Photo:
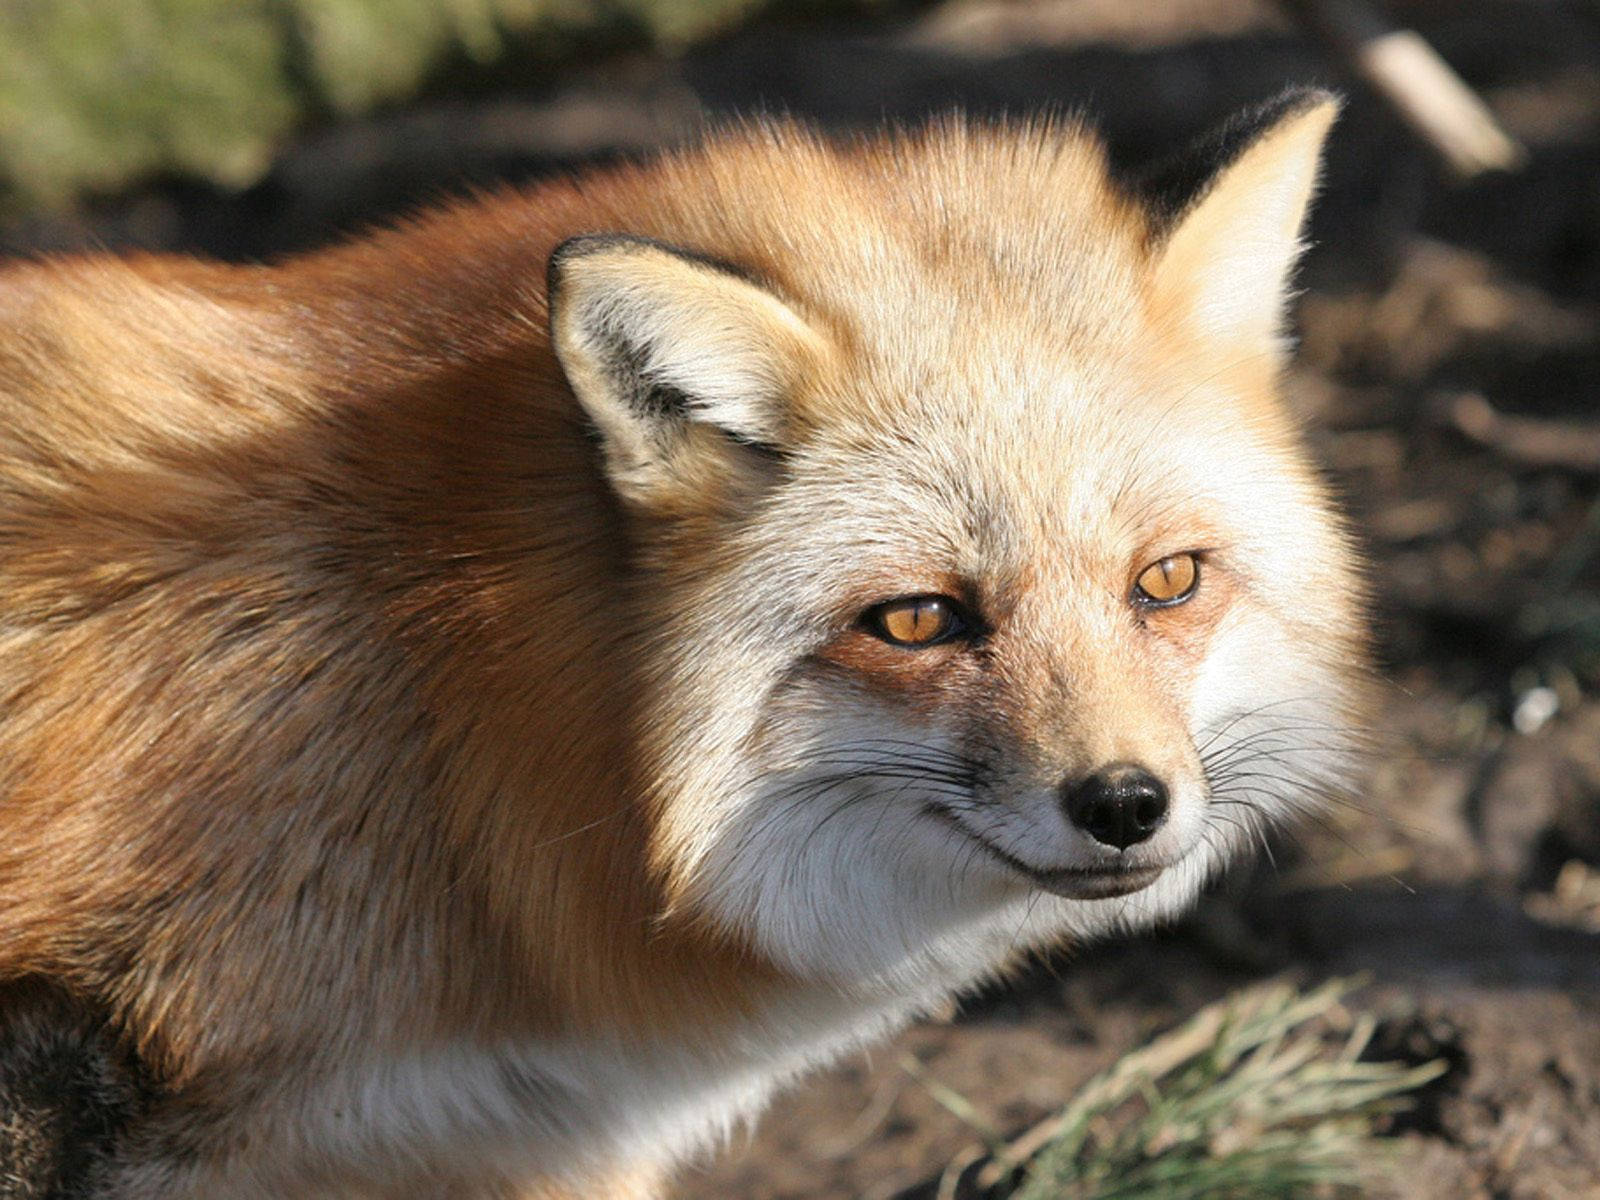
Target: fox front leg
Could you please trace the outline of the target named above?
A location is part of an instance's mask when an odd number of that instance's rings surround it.
[[[119,1134],[144,1106],[148,1089],[133,1058],[120,1047],[93,1010],[46,982],[25,979],[0,986],[0,1196],[7,1200],[88,1200],[100,1168],[112,1152]]]

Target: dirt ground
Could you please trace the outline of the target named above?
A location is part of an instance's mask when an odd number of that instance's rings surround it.
[[[811,1082],[778,1104],[754,1133],[682,1181],[683,1200],[932,1197],[942,1169],[976,1140],[917,1077],[955,1089],[994,1127],[1015,1132],[1062,1103],[1094,1070],[1233,987],[1278,974],[1304,981],[1362,971],[1372,980],[1355,1002],[1381,1017],[1380,1049],[1418,1063],[1442,1055],[1452,1067],[1391,1130],[1414,1150],[1401,1195],[1417,1199],[1600,1197],[1600,412],[1600,6],[1589,0],[1396,0],[1388,8],[1431,38],[1529,152],[1521,171],[1456,185],[1387,109],[1271,6],[1238,0],[955,1],[870,22],[770,20],[675,60],[622,56],[525,85],[419,107],[302,139],[258,188],[232,196],[172,183],[104,201],[85,214],[0,230],[0,248],[22,250],[100,242],[195,249],[237,258],[277,255],[465,186],[521,178],[670,141],[708,114],[784,109],[841,128],[958,105],[983,112],[1081,107],[1105,128],[1119,163],[1134,164],[1292,81],[1333,84],[1351,101],[1335,138],[1296,315],[1302,345],[1291,391],[1369,550],[1389,696],[1368,791],[1274,846],[1273,861],[1239,872],[1180,927],[1135,942],[1067,954]]]

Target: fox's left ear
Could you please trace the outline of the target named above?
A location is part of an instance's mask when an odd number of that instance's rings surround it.
[[[624,500],[646,509],[677,510],[725,497],[759,481],[770,451],[786,448],[792,390],[813,371],[825,353],[823,338],[775,293],[729,267],[681,249],[627,235],[596,235],[575,238],[559,246],[550,259],[548,289],[553,347],[574,393],[601,436],[610,484]]]
[[[1175,316],[1202,337],[1240,345],[1276,345],[1281,330],[1290,274],[1303,248],[1302,229],[1319,170],[1321,148],[1340,106],[1335,96],[1323,91],[1301,89],[1239,116],[1145,180],[1141,188],[1161,239],[1156,250],[1155,295],[1159,309]]]

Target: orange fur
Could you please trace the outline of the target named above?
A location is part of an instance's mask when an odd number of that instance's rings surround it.
[[[1202,420],[1245,427],[1313,507],[1321,495],[1272,396],[1278,358],[1221,348],[1177,310],[1228,212],[1219,209],[1161,272],[1164,237],[1137,200],[1109,182],[1099,143],[1072,124],[993,129],[955,122],[839,146],[792,127],[754,125],[661,159],[455,206],[350,244],[266,268],[99,256],[12,266],[0,281],[0,977],[49,976],[105,1008],[162,1084],[161,1109],[133,1141],[125,1195],[201,1194],[294,1121],[312,1086],[357,1061],[467,1046],[603,1038],[642,1048],[714,1039],[797,987],[796,968],[699,910],[691,846],[705,832],[700,800],[718,787],[701,712],[674,681],[698,668],[671,658],[719,607],[714,588],[775,469],[694,429],[650,504],[615,487],[547,333],[546,261],[572,235],[613,231],[662,241],[739,268],[796,316],[778,357],[797,362],[772,439],[787,449],[823,429],[855,449],[939,441],[955,419],[933,399],[952,375],[1020,388],[1037,360],[1091,377],[1113,359],[1148,381],[1202,376],[1235,395]],[[1004,617],[987,667],[944,648],[915,659],[851,627],[854,611],[893,592],[878,573],[838,587],[836,622],[797,669],[801,679],[941,722],[962,711],[1052,770],[1136,750],[1177,769],[1193,756],[1127,729],[1170,727],[1180,691],[1249,573],[1221,552],[1205,605],[1152,615],[1159,642],[1133,680],[1085,656],[1074,710],[1061,710],[1061,645],[1095,637],[1050,599],[1085,577],[1124,580],[1196,527],[1178,512],[1136,549],[1056,563],[1029,549],[1054,535],[1021,522],[986,564],[982,601]],[[1308,610],[1279,616],[1359,660],[1358,598],[1337,531],[1315,534],[1329,561],[1307,565]],[[448,1194],[566,1194],[607,1195],[592,1163],[478,1177],[439,1164]],[[1016,473],[1036,501],[1060,481],[995,434],[981,457],[953,460],[943,486],[964,495],[973,462]],[[387,1196],[410,1191],[321,1161],[304,1178]],[[707,670],[739,670],[736,628]],[[159,1174],[166,1160],[211,1164],[219,1175]],[[1089,710],[1122,712],[1085,740]],[[758,721],[748,745],[784,741]]]

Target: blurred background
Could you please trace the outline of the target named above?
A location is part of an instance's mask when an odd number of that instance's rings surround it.
[[[1240,987],[1282,976],[1303,984],[1362,970],[1369,980],[1341,1009],[1369,1034],[1364,1055],[1446,1066],[1409,1110],[1376,1126],[1407,1153],[1401,1196],[1444,1199],[1600,1196],[1600,302],[1600,0],[941,0],[0,0],[0,255],[132,246],[259,261],[314,247],[444,197],[649,151],[726,114],[781,110],[842,130],[959,106],[984,114],[1080,109],[1104,130],[1119,166],[1135,166],[1290,83],[1323,83],[1346,93],[1294,316],[1302,348],[1289,385],[1318,455],[1354,517],[1370,556],[1387,690],[1385,746],[1366,792],[1275,845],[1257,869],[1237,872],[1182,926],[1131,942],[1063,955],[795,1091],[749,1136],[683,1181],[684,1198],[975,1196],[978,1156],[1045,1117],[1131,1048]]]

